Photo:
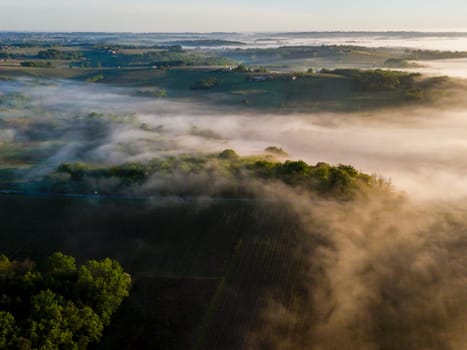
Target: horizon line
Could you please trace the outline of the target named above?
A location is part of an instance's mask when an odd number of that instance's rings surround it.
[[[282,31],[274,30],[240,31],[188,31],[184,30],[180,31],[106,31],[99,30],[97,31],[89,30],[34,30],[12,29],[0,29],[0,33],[44,33],[67,34],[85,34],[89,33],[98,34],[102,33],[103,34],[247,34],[264,33],[273,34],[271,33],[286,34],[327,33],[385,33],[389,34],[394,33],[409,33],[432,34],[467,34],[467,28],[456,30],[452,29],[442,30],[418,30],[393,29],[387,30],[294,30]]]

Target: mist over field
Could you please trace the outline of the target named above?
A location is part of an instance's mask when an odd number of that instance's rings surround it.
[[[59,42],[65,38],[78,42],[100,42],[104,40],[114,43],[134,45],[140,43],[145,45],[178,44],[191,48],[195,47],[212,48],[212,44],[206,43],[213,40],[226,41],[223,46],[222,42],[214,46],[221,49],[228,48],[272,48],[282,46],[310,46],[333,45],[350,45],[370,47],[385,47],[456,51],[467,51],[467,29],[449,32],[437,31],[316,31],[290,32],[272,32],[268,31],[256,32],[216,32],[192,33],[188,32],[174,33],[55,33],[54,40]],[[21,40],[25,35],[34,39],[43,39],[43,33],[7,33],[0,33],[0,37],[9,38],[13,37],[17,40]]]
[[[459,350],[467,347],[467,262],[465,252],[467,245],[467,156],[466,58],[458,59],[417,61],[418,67],[403,69],[435,76],[446,75],[452,78],[450,90],[442,91],[434,103],[413,103],[354,111],[297,111],[275,113],[259,108],[249,110],[220,102],[226,96],[219,93],[208,99],[190,96],[144,96],[140,87],[41,77],[25,77],[0,80],[0,181],[9,176],[21,184],[47,179],[64,163],[91,164],[91,170],[126,164],[148,164],[158,158],[162,168],[171,156],[193,156],[189,161],[209,154],[201,174],[177,169],[167,174],[151,173],[116,200],[93,189],[93,194],[61,193],[40,199],[51,205],[50,226],[39,218],[32,222],[55,233],[63,247],[85,254],[112,253],[133,268],[138,268],[143,278],[173,278],[179,283],[190,274],[191,283],[215,284],[207,307],[199,332],[213,350],[216,344],[228,344],[222,335],[237,335],[231,349],[266,349]],[[440,49],[467,50],[467,36],[462,33],[371,33],[186,34],[146,37],[148,43],[167,43],[185,40],[237,40],[245,43],[244,48],[332,44]],[[269,161],[302,160],[308,163],[349,164],[365,174],[374,174],[367,187],[359,183],[354,198],[339,198],[272,178],[249,177],[235,161],[240,159]],[[199,198],[150,197],[166,188],[184,191],[196,188]],[[252,197],[216,196],[238,180]],[[264,275],[275,283],[259,285],[257,295],[251,297],[253,287]],[[24,203],[30,206],[37,193],[25,193]],[[167,292],[174,301],[179,290],[170,285]],[[220,151],[230,150],[233,161],[220,157]],[[118,180],[105,178],[110,188],[118,188]],[[225,173],[232,168],[240,174],[237,179]],[[72,225],[64,230],[60,214]],[[84,201],[62,206],[70,198]],[[265,150],[275,145],[273,156]],[[229,302],[245,301],[229,308]],[[378,188],[372,181],[383,178]],[[226,253],[220,259],[216,252]]]
[[[416,69],[420,72],[424,74],[440,76],[443,75],[465,79],[467,79],[467,74],[465,68],[467,65],[467,59],[448,59],[446,60],[424,61],[422,66]]]
[[[385,47],[408,48],[438,50],[467,51],[467,36],[464,32],[454,33],[438,33],[434,32],[430,33],[418,32],[381,32],[377,33],[369,32],[314,32],[295,33],[258,33],[247,35],[239,35],[236,39],[242,41],[242,39],[249,45],[253,47],[301,46],[309,45],[313,46],[326,45],[351,45],[369,47]]]
[[[238,114],[233,108],[204,106],[197,102],[154,99],[130,96],[132,90],[121,88],[111,88],[67,81],[39,82],[32,80],[23,80],[19,82],[0,82],[2,91],[12,94],[19,93],[26,97],[19,106],[2,112],[4,128],[0,134],[0,141],[21,145],[36,143],[50,155],[39,160],[35,167],[50,170],[61,162],[79,161],[104,162],[109,164],[142,161],[169,154],[215,152],[231,147],[244,155],[261,154],[266,147],[273,145],[281,147],[294,159],[301,159],[311,163],[323,162],[351,164],[364,172],[377,174],[391,181],[396,190],[404,191],[414,198],[440,200],[459,199],[467,196],[467,188],[464,179],[467,163],[463,153],[467,148],[464,132],[467,125],[467,110],[463,105],[448,101],[437,107],[408,107],[371,112],[346,114],[310,113],[279,115],[251,113]],[[54,154],[52,140],[61,145]]]
[[[293,210],[298,212],[307,233],[307,255],[309,267],[307,271],[306,287],[309,294],[294,302],[281,302],[279,297],[271,297],[263,311],[263,325],[249,335],[250,349],[274,347],[282,349],[308,348],[321,349],[459,349],[464,347],[467,341],[464,330],[467,324],[465,313],[467,278],[467,268],[464,255],[467,224],[464,213],[466,209],[464,201],[439,204],[426,204],[400,197],[365,196],[352,203],[339,203],[307,197],[276,186],[267,188],[265,193],[290,200]],[[290,337],[286,330],[295,327],[304,331],[302,337]]]

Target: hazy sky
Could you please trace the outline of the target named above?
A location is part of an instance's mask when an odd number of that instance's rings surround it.
[[[0,0],[0,30],[79,31],[260,31],[275,30],[279,31],[316,30],[467,30],[467,0],[387,0],[383,1],[373,0],[237,0],[171,0],[167,1],[151,0]]]

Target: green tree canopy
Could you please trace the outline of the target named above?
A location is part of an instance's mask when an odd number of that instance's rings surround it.
[[[0,311],[0,349],[5,349],[12,348],[16,340],[17,334],[17,328],[15,320],[13,315],[8,312]]]
[[[102,319],[105,326],[110,322],[110,318],[113,312],[118,308],[125,297],[128,296],[128,291],[130,286],[131,280],[129,275],[125,273],[120,265],[117,261],[106,258],[101,261],[91,260],[85,265],[81,267],[78,273],[78,285],[80,292],[81,298],[87,301],[88,303]]]
[[[27,349],[50,350],[60,349],[85,350],[90,343],[95,343],[101,338],[104,326],[109,324],[112,315],[129,293],[131,278],[116,261],[107,258],[101,261],[93,260],[78,268],[73,257],[57,252],[48,257],[43,270],[38,270],[34,262],[29,260],[21,261],[11,260],[4,255],[0,255],[0,311],[0,349]]]

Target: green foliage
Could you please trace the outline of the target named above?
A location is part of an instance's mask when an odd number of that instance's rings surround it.
[[[74,258],[58,252],[50,256],[43,271],[36,270],[35,264],[29,261],[11,261],[4,255],[0,256],[0,311],[0,326],[0,349],[38,349],[43,350],[68,349],[85,350],[90,343],[98,342],[102,335],[104,325],[108,325],[111,317],[123,300],[129,293],[131,279],[117,262],[107,259],[100,261],[92,260],[77,269]]]
[[[356,88],[356,89],[365,91],[394,90],[400,87],[408,88],[414,85],[415,79],[420,76],[420,74],[378,69],[376,70],[342,69],[336,69],[334,70],[323,70],[320,72],[324,73],[340,75],[351,78]]]
[[[199,52],[189,52],[180,49],[180,51],[162,50],[152,51],[144,53],[142,58],[151,65],[168,67],[173,66],[221,66],[233,64],[233,61],[229,59],[217,56],[212,56]]]
[[[421,89],[409,89],[404,92],[404,98],[408,100],[415,101],[419,101],[424,99],[424,91]]]
[[[104,79],[104,78],[103,74],[96,74],[98,75],[94,75],[86,79],[86,82],[88,82],[92,83],[97,82]]]
[[[28,61],[23,61],[22,63],[21,61],[21,66],[25,67],[38,68],[52,68],[52,66],[51,62],[46,62]]]
[[[8,312],[0,311],[0,349],[12,349],[16,341],[17,335],[17,328],[15,320],[13,315]]]
[[[142,164],[126,164],[104,168],[96,168],[86,164],[78,162],[79,163],[63,163],[57,168],[57,172],[67,174],[75,181],[79,181],[86,177],[99,178],[117,178],[127,182],[140,182],[146,179],[147,175],[148,175],[147,170]]]
[[[241,50],[236,50],[242,53],[249,56],[266,57],[277,57],[281,59],[302,59],[318,57],[332,57],[342,53],[344,50],[354,48],[350,46],[321,46],[317,47],[309,46],[281,46],[283,47],[263,49],[256,48]]]
[[[322,194],[327,194],[336,196],[343,199],[349,198],[362,186],[374,185],[376,183],[375,179],[371,176],[361,173],[351,166],[345,165],[332,166],[326,163],[319,163],[314,166],[309,165],[303,161],[286,161],[283,163],[276,163],[262,160],[255,162],[251,167],[257,176],[267,179],[274,180],[279,180],[295,187],[300,187],[308,190],[317,191]]]
[[[2,254],[1,256],[0,254],[0,277],[2,277],[7,276],[10,270],[12,265],[8,257]]]
[[[219,154],[219,158],[221,159],[228,160],[235,160],[239,159],[239,155],[233,150],[231,149],[226,149]]]
[[[67,185],[71,192],[89,192],[97,190],[101,193],[126,193],[127,189],[136,190],[135,185],[142,185],[148,179],[157,177],[168,179],[183,176],[202,175],[215,181],[224,180],[232,191],[239,190],[245,177],[278,181],[294,187],[299,187],[313,192],[340,197],[350,196],[363,186],[372,187],[385,187],[384,183],[379,183],[375,177],[360,172],[351,166],[345,165],[332,166],[325,163],[310,165],[301,160],[280,162],[253,158],[242,158],[233,149],[227,149],[216,155],[204,156],[200,155],[196,156],[184,155],[176,157],[157,158],[145,164],[126,164],[110,167],[95,167],[81,163],[73,164],[64,164],[59,167],[56,174],[69,174],[68,179],[63,180],[62,186]],[[105,192],[100,189],[97,180],[114,178],[120,180],[117,185]],[[287,153],[280,148],[272,146],[265,149],[266,152],[286,157]],[[158,189],[161,193],[183,195],[170,185],[165,188]],[[198,192],[194,189],[186,194],[191,195]],[[52,174],[50,181],[54,179]],[[88,186],[93,183],[93,187]]]
[[[242,64],[238,65],[235,69],[235,71],[243,73],[250,72],[251,70],[249,68]]]
[[[171,41],[170,44],[173,45],[179,45],[195,47],[204,46],[213,46],[211,47],[218,46],[245,45],[245,43],[238,41],[227,40],[215,39],[200,39],[196,40],[195,39],[191,40],[179,40]]]
[[[446,59],[467,58],[467,52],[463,51],[451,51],[429,50],[424,50],[420,49],[416,50],[411,50],[407,49],[406,52],[407,56],[406,59],[411,60],[429,60],[442,59]]]
[[[75,261],[74,257],[65,255],[60,252],[56,252],[51,255],[48,259],[47,272],[55,275],[59,275],[74,274],[77,270]]]
[[[47,59],[66,60],[77,60],[81,58],[82,54],[79,52],[65,52],[55,49],[50,49],[46,50],[42,50],[38,52],[38,58],[43,59]]]
[[[267,73],[268,71],[268,69],[262,66],[259,67],[255,69],[254,68],[254,72],[259,73]]]
[[[389,58],[384,62],[384,66],[390,68],[412,68],[420,66],[415,63],[411,63],[406,60],[408,59],[402,58]]]
[[[131,280],[130,276],[124,272],[122,268],[118,262],[107,258],[102,261],[91,260],[87,264],[82,266],[78,273],[78,284],[79,292],[82,298],[87,301],[100,317],[105,325],[109,324],[111,316],[117,309],[120,305],[124,298],[128,296]]]
[[[28,336],[35,348],[46,350],[51,350],[59,348],[70,349],[86,349],[89,343],[98,341],[102,335],[103,327],[102,322],[89,306],[79,308],[71,301],[65,301],[63,297],[49,290],[44,290],[37,295],[32,297],[31,305],[32,309],[30,330]]]
[[[89,66],[97,66],[98,62],[103,67],[149,67],[153,66],[162,67],[185,66],[221,66],[233,64],[232,60],[205,52],[192,50],[188,51],[182,49],[182,47],[177,45],[173,46],[158,46],[141,48],[141,53],[126,53],[119,49],[133,48],[120,45],[113,45],[111,46],[97,46],[91,50],[86,51],[82,54],[85,56]]]
[[[73,180],[80,180],[85,174],[85,173],[89,168],[86,164],[78,162],[73,164],[68,163],[64,163],[60,165],[57,169],[57,172],[62,173],[66,173],[70,175]]]
[[[159,98],[166,97],[167,95],[167,91],[166,89],[158,88],[153,88],[151,89],[142,89],[137,92],[138,96],[151,97]]]
[[[426,93],[435,88],[437,84],[431,82],[431,79],[420,80],[420,74],[416,73],[410,73],[388,70],[369,70],[347,69],[336,69],[334,70],[322,70],[323,73],[327,73],[341,75],[351,79],[355,90],[371,92],[376,91],[391,91],[395,90],[400,92],[400,96],[401,100],[410,101],[420,101],[425,99]],[[398,62],[392,62],[395,64]]]
[[[197,81],[195,84],[193,84],[191,88],[195,90],[199,90],[210,89],[218,85],[219,83],[219,81],[214,77],[208,77],[208,78]]]

